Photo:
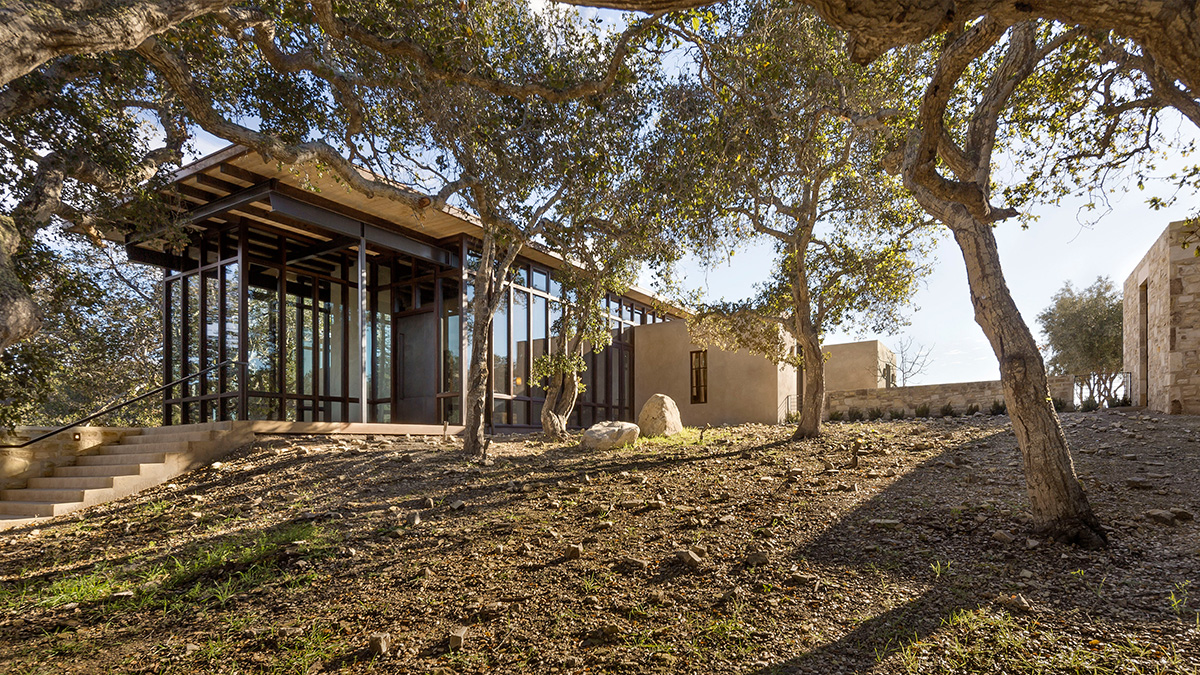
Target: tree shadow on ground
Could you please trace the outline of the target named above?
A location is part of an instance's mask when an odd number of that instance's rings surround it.
[[[824,524],[813,538],[787,555],[791,564],[833,584],[804,589],[797,597],[815,616],[836,615],[843,619],[823,635],[815,636],[806,650],[752,671],[761,675],[784,673],[893,672],[897,663],[883,664],[887,658],[925,641],[964,614],[975,610],[1010,614],[1070,632],[1070,617],[1087,616],[1089,621],[1109,622],[1126,629],[1144,628],[1158,634],[1163,623],[1174,622],[1165,602],[1157,604],[1108,597],[1102,589],[1146,584],[1140,545],[1117,533],[1106,551],[1086,551],[1044,540],[1030,525],[1023,476],[1011,432],[1001,430],[987,437],[947,447],[837,519]],[[845,578],[873,578],[884,590],[871,598],[837,582]],[[890,601],[886,589],[889,583],[923,587],[917,597]],[[1096,500],[1092,502],[1102,523],[1126,516],[1115,511],[1111,500]],[[1170,589],[1169,579],[1160,577],[1157,594],[1165,597]],[[970,669],[966,661],[955,667],[953,658],[944,662],[957,672]],[[1122,504],[1126,512],[1139,508],[1135,502]],[[1013,536],[1012,541],[1001,541],[998,530]],[[922,672],[919,666],[908,663],[909,672]]]

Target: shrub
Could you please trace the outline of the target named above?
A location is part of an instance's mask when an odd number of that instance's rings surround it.
[[[952,404],[948,403],[940,407],[940,415],[943,417],[956,417],[957,413]]]
[[[798,424],[800,420],[801,415],[800,411],[789,411],[786,415],[784,420],[785,424]]]
[[[1080,410],[1083,412],[1091,412],[1099,409],[1101,404],[1093,397],[1089,397],[1081,403]]]
[[[1073,411],[1074,407],[1073,403],[1064,400],[1058,397],[1053,397],[1052,400],[1053,405],[1056,412],[1066,412]]]
[[[1132,401],[1128,395],[1124,395],[1121,399],[1110,399],[1108,402],[1108,407],[1128,407],[1132,405]]]
[[[994,400],[990,407],[990,415],[1006,415],[1006,403],[1001,400]]]
[[[889,418],[892,420],[901,420],[905,418],[905,411],[902,409],[894,409],[889,411]]]
[[[966,415],[970,416],[980,412],[980,405],[972,403],[967,408]]]
[[[931,409],[929,404],[923,404],[916,407],[914,412],[914,416],[920,418],[926,418],[930,416],[930,411]]]
[[[828,416],[828,421],[833,422],[840,421],[843,419],[844,415],[842,411],[831,411]]]
[[[846,420],[853,422],[859,421],[863,419],[863,415],[862,411],[854,407],[848,409],[846,416]]]
[[[872,421],[881,419],[884,415],[884,411],[879,408],[872,408],[867,411],[867,418]]]

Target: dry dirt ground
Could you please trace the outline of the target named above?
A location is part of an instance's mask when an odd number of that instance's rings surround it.
[[[0,672],[373,673],[719,673],[1200,672],[1200,525],[1189,516],[1200,512],[1200,420],[1110,411],[1063,415],[1079,472],[1100,518],[1111,527],[1108,550],[1089,552],[1038,539],[1029,527],[1017,446],[1006,417],[833,424],[821,441],[792,443],[785,427],[747,426],[697,431],[600,454],[524,436],[496,439],[493,465],[478,467],[441,439],[280,437],[263,440],[214,465],[134,497],[33,527],[0,533]],[[387,633],[387,655],[372,653],[371,634]]]

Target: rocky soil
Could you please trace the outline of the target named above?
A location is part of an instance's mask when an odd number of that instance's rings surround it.
[[[7,672],[440,673],[764,673],[1097,672],[1194,673],[1200,671],[1200,499],[1200,419],[1110,411],[1063,415],[1079,473],[1101,519],[1111,527],[1109,549],[1087,552],[1042,539],[1030,529],[1017,446],[1006,417],[834,424],[820,441],[789,442],[787,427],[749,426],[696,431],[607,452],[583,452],[574,444],[544,443],[539,436],[496,438],[491,465],[479,467],[442,439],[278,437],[264,440],[171,484],[36,527],[0,532],[0,670]]]

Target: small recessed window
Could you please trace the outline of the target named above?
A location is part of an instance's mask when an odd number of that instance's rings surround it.
[[[691,368],[691,375],[690,379],[691,387],[691,394],[690,398],[692,404],[702,404],[707,402],[707,351],[704,350],[690,352]]]

